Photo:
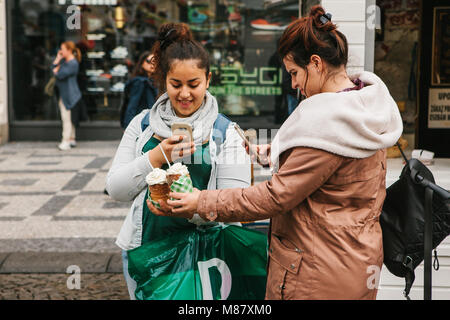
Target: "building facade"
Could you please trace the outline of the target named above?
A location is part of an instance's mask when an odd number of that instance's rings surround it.
[[[414,136],[409,145],[437,152],[435,156],[450,157],[450,38],[450,7],[447,0],[403,0],[337,0],[269,1],[257,0],[227,1],[219,0],[185,1],[152,0],[144,1],[94,0],[0,0],[0,143],[23,140],[56,141],[60,139],[61,128],[56,97],[44,94],[44,88],[51,76],[50,66],[62,41],[69,40],[76,42],[83,52],[83,61],[79,77],[79,82],[91,121],[82,124],[78,132],[78,139],[93,140],[119,139],[122,133],[119,123],[119,110],[128,73],[141,52],[149,49],[156,40],[156,31],[161,24],[168,21],[179,21],[189,23],[197,39],[203,43],[210,53],[213,76],[211,91],[218,99],[221,111],[246,128],[277,128],[287,115],[287,108],[283,93],[283,69],[275,54],[277,41],[285,25],[303,13],[307,14],[311,6],[321,2],[339,28],[348,38],[350,55],[348,73],[365,70],[374,71],[384,80],[398,104],[404,120],[405,132]],[[439,249],[441,270],[433,275],[433,283],[436,287],[435,298],[450,299],[450,239],[444,242]],[[383,267],[378,299],[402,299],[403,279],[395,278]],[[422,269],[418,267],[416,284],[412,294],[414,298],[421,298]]]
[[[78,140],[101,140],[120,139],[122,132],[118,121],[124,85],[132,68],[140,53],[151,48],[157,37],[157,30],[162,23],[171,21],[188,23],[193,31],[195,38],[205,46],[210,54],[213,77],[210,90],[218,99],[220,111],[240,123],[243,128],[278,128],[288,115],[285,93],[290,88],[290,83],[276,54],[276,44],[284,28],[302,12],[308,13],[311,6],[321,2],[316,0],[303,0],[264,1],[256,0],[230,1],[219,0],[181,1],[154,0],[150,1],[86,0],[15,0],[1,2],[3,54],[0,59],[9,66],[1,70],[7,80],[1,85],[3,104],[0,109],[1,138],[3,142],[27,140],[56,141],[60,139],[61,127],[56,97],[45,95],[44,88],[52,75],[50,67],[61,42],[69,40],[75,42],[82,51],[83,57],[78,78],[84,101],[87,106],[90,121],[83,123],[77,132]],[[373,28],[366,27],[367,8],[374,4],[374,0],[347,0],[335,1],[323,0],[322,3],[349,38],[350,48],[349,72],[366,69],[373,70]]]
[[[9,139],[8,114],[8,93],[7,52],[6,19],[6,7],[5,0],[0,0],[0,145],[6,143]]]

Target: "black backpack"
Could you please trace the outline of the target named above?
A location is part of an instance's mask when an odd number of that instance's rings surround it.
[[[404,293],[405,297],[409,300],[409,294],[415,278],[414,270],[424,259],[424,296],[425,300],[431,300],[431,268],[432,252],[450,233],[450,193],[435,184],[433,175],[429,169],[417,159],[407,160],[403,152],[401,152],[406,162],[399,179],[386,190],[386,197],[380,218],[383,237],[384,263],[390,272],[396,276],[405,278],[406,283]],[[435,270],[439,269],[436,250],[434,250],[435,260],[433,264]]]
[[[123,129],[127,129],[125,127],[124,120],[125,122],[125,114],[128,106],[129,100],[129,93],[130,81],[128,81],[125,86],[121,103],[119,110],[120,120],[120,124]]]

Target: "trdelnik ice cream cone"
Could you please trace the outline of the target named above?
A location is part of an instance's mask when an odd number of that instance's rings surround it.
[[[158,202],[159,200],[168,201],[170,189],[167,180],[167,176],[166,171],[156,168],[146,177],[146,181],[149,186],[149,195],[152,202],[156,207],[161,208]]]
[[[170,167],[167,171],[167,178],[171,191],[179,193],[189,193],[193,192],[193,183],[189,173],[188,168],[180,163],[176,163]]]
[[[167,179],[169,186],[171,186],[173,182],[178,180],[183,176],[185,176],[190,177],[189,172],[187,167],[181,163],[176,163],[170,167],[167,171]]]

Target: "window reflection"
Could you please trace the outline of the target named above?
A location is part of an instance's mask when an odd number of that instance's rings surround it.
[[[188,23],[193,31],[195,38],[205,46],[210,53],[213,76],[210,91],[217,97],[221,113],[237,116],[276,116],[279,123],[288,112],[284,97],[282,66],[276,55],[276,43],[285,27],[298,16],[298,1],[284,1],[279,5],[264,9],[264,1],[256,0],[239,1],[223,0],[195,1],[179,0],[175,1],[159,0],[148,1],[112,0],[97,1],[43,0],[15,0],[6,2],[10,12],[12,77],[12,100],[14,120],[31,120],[36,121],[59,120],[57,98],[46,95],[43,88],[52,76],[50,66],[62,41],[74,41],[81,50],[83,55],[78,80],[91,120],[118,121],[124,86],[133,67],[141,52],[150,49],[157,38],[157,30],[161,24],[172,21]],[[77,3],[80,21],[79,28],[68,27],[68,22],[74,13],[68,8]]]
[[[432,85],[446,85],[450,84],[450,7],[442,8],[435,8],[434,15],[433,49],[432,70]]]

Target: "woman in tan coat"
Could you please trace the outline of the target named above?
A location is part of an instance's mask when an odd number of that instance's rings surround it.
[[[373,73],[365,72],[349,77],[346,72],[348,49],[346,38],[331,21],[331,15],[325,13],[321,6],[312,7],[309,17],[299,19],[290,24],[280,40],[278,51],[292,79],[292,88],[298,88],[307,97],[281,127],[271,146],[254,147],[260,153],[267,151],[274,174],[271,180],[250,188],[206,191],[195,190],[192,194],[170,194],[175,200],[162,203],[162,211],[150,205],[153,213],[190,218],[196,212],[205,220],[218,221],[250,221],[271,218],[268,274],[266,299],[376,299],[376,278],[382,266],[383,258],[382,236],[379,219],[385,195],[386,148],[395,144],[402,132],[402,122],[397,106],[383,82]]]

